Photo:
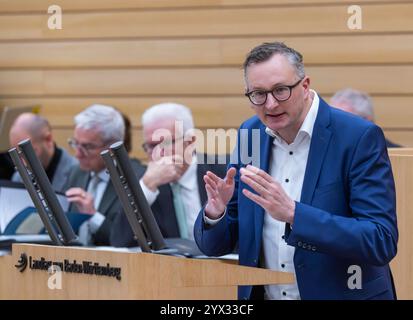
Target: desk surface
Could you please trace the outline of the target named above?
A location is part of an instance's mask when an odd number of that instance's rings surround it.
[[[231,261],[212,259],[192,259],[148,253],[120,252],[111,250],[96,250],[91,248],[71,247],[57,247],[40,245],[20,244],[13,244],[12,255],[0,256],[0,299],[161,299],[237,299],[237,285],[261,284],[290,283],[294,281],[294,276],[289,273],[279,272],[263,269],[240,266]],[[51,264],[60,267],[62,271],[59,275],[46,272]],[[53,289],[53,283],[60,283],[61,289]]]

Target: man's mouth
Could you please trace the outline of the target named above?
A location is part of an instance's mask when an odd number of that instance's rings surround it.
[[[267,117],[278,118],[284,114],[285,113],[282,113],[278,114],[266,114]]]

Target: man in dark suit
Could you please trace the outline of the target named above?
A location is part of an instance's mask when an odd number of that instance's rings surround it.
[[[73,138],[69,140],[69,145],[74,149],[76,157],[80,164],[74,169],[68,181],[66,195],[71,203],[69,211],[73,211],[90,214],[91,218],[84,223],[79,229],[79,237],[82,242],[87,245],[109,245],[109,239],[111,226],[114,218],[120,209],[120,203],[117,197],[109,176],[106,171],[104,163],[99,153],[116,141],[123,141],[125,128],[123,119],[120,113],[112,107],[101,105],[92,105],[80,113],[75,118],[75,128]]]
[[[206,206],[201,210],[195,225],[195,240],[204,254],[217,256],[229,253],[239,244],[239,264],[295,273],[296,282],[288,285],[265,285],[265,298],[270,299],[394,299],[395,295],[389,264],[396,254],[398,237],[394,180],[382,130],[371,122],[329,106],[310,87],[310,79],[305,73],[301,54],[280,42],[262,44],[250,51],[244,64],[246,93],[256,114],[241,125],[236,159],[227,172],[225,180],[210,173],[205,177],[208,200]],[[259,144],[260,150],[252,157],[258,159],[251,165],[243,161],[239,155]],[[248,299],[254,296],[252,286],[239,286],[239,299]]]
[[[190,110],[184,106],[174,103],[163,103],[150,108],[142,115],[142,121],[144,140],[143,148],[147,154],[149,162],[147,168],[141,167],[138,173],[142,189],[149,203],[164,237],[173,238],[179,237],[193,240],[193,226],[198,212],[207,199],[203,178],[207,171],[211,171],[221,177],[225,176],[226,166],[226,158],[209,156],[195,153],[195,137],[193,133],[193,120]],[[137,242],[133,238],[133,234],[123,211],[115,220],[110,243],[115,246],[136,246]]]

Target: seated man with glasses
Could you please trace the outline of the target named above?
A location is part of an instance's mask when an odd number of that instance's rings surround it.
[[[185,106],[174,103],[164,103],[153,106],[144,112],[142,116],[142,122],[144,142],[142,146],[147,155],[148,163],[147,168],[143,168],[139,174],[141,187],[149,203],[164,237],[193,239],[193,228],[196,217],[202,205],[206,201],[207,196],[203,181],[203,177],[208,170],[222,177],[226,174],[226,156],[220,158],[197,153],[195,149],[195,136],[193,132],[194,126],[191,111]],[[137,244],[133,237],[132,231],[124,213],[117,217],[112,230],[111,244],[115,246],[136,246]]]
[[[57,146],[53,138],[52,130],[50,124],[44,117],[31,113],[23,113],[17,117],[11,127],[9,134],[9,138],[10,146],[14,147],[23,140],[30,139],[35,152],[44,168],[47,175],[55,191],[59,192],[63,192],[72,169],[77,163],[76,159],[69,155],[67,151]],[[12,177],[12,181],[19,182],[23,182],[18,172],[16,170]]]
[[[109,237],[113,219],[120,210],[120,203],[117,197],[109,175],[106,171],[104,163],[100,153],[116,141],[123,141],[125,131],[125,127],[123,119],[120,113],[112,107],[103,105],[92,105],[74,117],[75,125],[74,136],[68,142],[73,149],[80,164],[73,171],[69,179],[66,190],[66,195],[71,203],[69,210],[89,214],[93,216],[79,228],[79,238],[86,245],[109,245]]]
[[[231,164],[224,180],[209,172],[205,177],[208,198],[195,223],[195,239],[200,249],[207,255],[218,256],[230,253],[238,244],[240,265],[266,268],[278,271],[294,273],[296,282],[283,285],[268,285],[264,287],[240,286],[238,291],[239,299],[259,298],[277,299],[395,299],[395,294],[389,263],[396,256],[398,236],[394,179],[382,130],[371,122],[329,106],[310,86],[310,77],[305,73],[302,54],[280,42],[260,44],[249,52],[244,63],[244,77],[247,96],[256,115],[240,125],[235,163]],[[256,150],[257,143],[259,147],[257,166],[244,162],[240,156],[242,150]]]

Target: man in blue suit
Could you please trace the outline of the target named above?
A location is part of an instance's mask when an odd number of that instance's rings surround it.
[[[204,178],[208,195],[208,202],[198,216],[194,229],[194,236],[199,247],[206,255],[219,256],[231,252],[239,244],[239,264],[295,273],[295,284],[265,286],[264,298],[269,299],[394,299],[395,295],[389,263],[396,254],[398,237],[395,207],[395,190],[392,172],[383,134],[380,128],[370,122],[328,106],[310,87],[310,79],[305,73],[301,54],[280,42],[262,44],[251,51],[244,62],[246,93],[256,114],[240,126],[235,156],[236,160],[229,167],[224,180],[209,172]],[[257,291],[250,286],[240,286],[239,299],[252,299]],[[253,165],[242,161],[245,154],[252,155]],[[260,147],[254,155],[258,142]]]

